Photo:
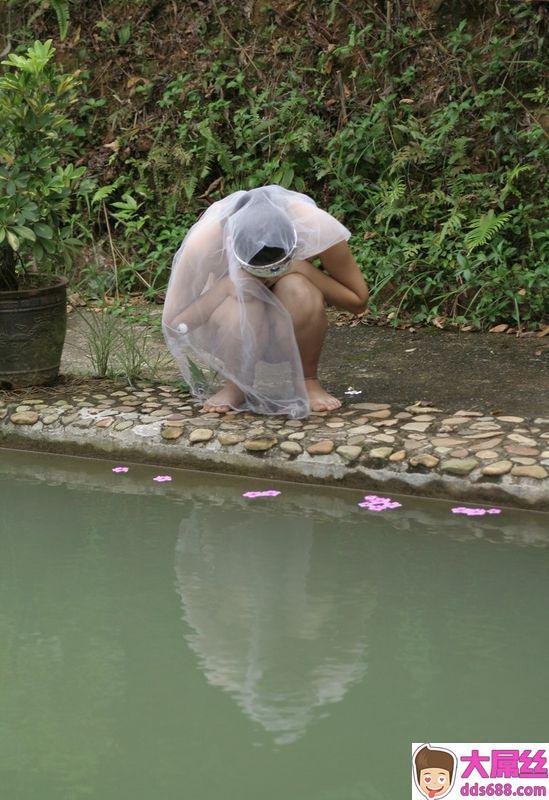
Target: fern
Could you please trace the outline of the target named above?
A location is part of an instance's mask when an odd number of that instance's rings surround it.
[[[406,188],[405,180],[401,177],[397,177],[389,187],[386,183],[383,186],[383,206],[392,207],[403,198]]]
[[[182,187],[184,191],[186,197],[189,202],[195,193],[196,187],[198,183],[198,179],[196,175],[190,175],[186,180],[182,182]]]
[[[463,161],[467,154],[467,149],[468,143],[472,141],[472,137],[466,136],[462,136],[456,138],[451,144],[451,153],[449,159],[449,164],[455,165]]]
[[[408,163],[420,163],[425,160],[426,154],[420,145],[414,144],[410,145],[406,145],[398,150],[393,157],[392,163],[389,172],[392,174]]]
[[[514,185],[516,178],[523,173],[527,173],[532,171],[532,166],[524,164],[518,164],[506,172],[505,179],[506,181],[499,197],[499,203],[501,208],[506,198],[511,191],[514,194],[519,194]]]
[[[118,178],[114,183],[100,187],[94,194],[91,201],[93,205],[102,201],[110,195],[118,186],[121,182],[121,178]]]
[[[462,223],[465,218],[464,214],[454,209],[442,226],[438,237],[437,244],[441,244],[447,236],[453,236],[461,229]]]
[[[69,20],[69,0],[51,0],[51,4],[56,14],[58,23],[60,39],[63,41],[67,35]]]
[[[487,213],[476,219],[469,225],[470,229],[464,240],[466,246],[469,252],[476,248],[485,244],[492,239],[494,235],[504,227],[506,223],[512,215],[512,212],[504,212],[496,217],[492,208]]]

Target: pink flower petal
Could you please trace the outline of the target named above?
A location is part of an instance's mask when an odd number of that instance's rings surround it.
[[[254,491],[246,492],[241,496],[249,498],[264,497],[272,497],[277,496],[282,492],[275,490],[267,490],[265,491]]]
[[[117,473],[125,473],[129,471],[129,468],[124,466],[119,466],[112,468],[112,472]]]
[[[501,513],[501,509],[494,508],[492,509],[479,508],[459,507],[455,507],[451,509],[452,513],[464,514],[470,516],[481,516],[487,514],[497,514]]]
[[[169,476],[165,475],[159,475],[153,478],[153,480],[157,482],[163,482],[170,481],[173,479]]]

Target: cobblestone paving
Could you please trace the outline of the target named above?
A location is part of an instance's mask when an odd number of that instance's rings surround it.
[[[89,445],[90,454],[95,451],[140,451],[141,459],[149,452],[157,462],[165,455],[172,464],[175,456],[183,467],[191,453],[211,462],[212,469],[221,464],[233,472],[253,470],[253,458],[265,474],[265,460],[274,467],[292,466],[293,475],[330,476],[345,486],[347,476],[363,467],[370,478],[378,472],[385,480],[392,475],[415,487],[416,493],[432,494],[425,480],[409,481],[414,476],[436,475],[456,497],[465,486],[482,486],[483,496],[499,496],[489,488],[501,487],[513,498],[535,507],[549,507],[549,418],[506,415],[493,416],[462,408],[451,410],[419,404],[399,408],[385,403],[356,402],[334,412],[312,413],[308,419],[296,420],[279,417],[261,417],[247,413],[204,413],[198,401],[171,385],[155,385],[142,382],[131,390],[113,382],[84,381],[52,389],[0,393],[0,442],[5,446],[20,440],[48,443],[67,444]]]

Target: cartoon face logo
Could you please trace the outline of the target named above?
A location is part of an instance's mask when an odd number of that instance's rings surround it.
[[[437,749],[424,745],[416,751],[413,758],[414,766],[414,777],[416,784],[422,795],[430,800],[446,797],[452,787],[455,775],[456,757],[450,750]]]

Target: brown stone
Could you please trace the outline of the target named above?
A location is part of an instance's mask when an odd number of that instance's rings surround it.
[[[361,426],[352,427],[347,430],[347,433],[352,435],[357,434],[365,434],[378,432],[376,428],[370,425],[359,425]]]
[[[32,425],[39,421],[39,414],[33,411],[23,411],[21,412],[15,413],[10,416],[10,421],[17,425]]]
[[[105,417],[95,422],[95,427],[105,429],[110,427],[113,423],[115,421],[113,417]],[[63,422],[69,421],[65,418],[64,418]]]
[[[299,455],[302,451],[302,447],[295,441],[285,441],[281,443],[280,448],[283,452],[287,453],[290,455]]]
[[[411,457],[409,463],[414,466],[418,466],[420,465],[426,467],[430,469],[434,468],[439,463],[439,459],[429,454],[422,454],[415,456]]]
[[[480,450],[475,453],[477,457],[483,460],[494,459],[499,457],[499,454],[496,450]]]
[[[371,412],[367,416],[371,419],[386,419],[391,417],[390,409],[386,408],[381,410]]]
[[[450,451],[450,456],[454,457],[455,458],[464,458],[469,455],[469,451],[467,449],[463,448],[456,448]]]
[[[540,480],[547,478],[549,474],[545,468],[536,464],[535,466],[513,466],[511,473],[512,475],[520,477],[528,477]]]
[[[482,468],[482,473],[489,476],[497,476],[505,474],[509,472],[513,466],[511,461],[507,460],[501,460],[487,465]]]
[[[221,445],[228,446],[232,446],[239,443],[243,442],[245,438],[243,435],[234,433],[226,432],[220,432],[217,437]]]
[[[476,440],[489,439],[494,438],[495,431],[487,431],[485,432],[465,433],[461,435],[468,440],[468,447],[469,445],[469,440]]]
[[[492,439],[474,442],[472,441],[467,442],[468,449],[475,451],[498,447],[502,441],[502,437],[498,437]]]
[[[374,441],[386,443],[391,443],[391,444],[395,441],[395,437],[388,434],[385,434],[381,433],[371,437]]]
[[[393,453],[389,456],[389,460],[393,462],[399,462],[405,459],[406,455],[406,451],[404,450],[400,450]]]
[[[531,447],[535,447],[536,441],[535,440],[518,433],[512,433],[507,436],[508,439],[519,444]]]
[[[425,432],[430,426],[430,422],[410,422],[402,425],[402,430],[420,432]]]
[[[478,460],[471,458],[466,458],[464,459],[449,459],[441,463],[441,470],[452,474],[461,475],[469,474],[474,469],[478,466]]]
[[[353,461],[357,459],[360,455],[363,447],[356,446],[343,445],[337,448],[336,452],[341,456],[347,461]]]
[[[408,452],[418,449],[425,446],[425,442],[419,441],[415,441],[407,438],[404,442],[404,449]]]
[[[456,438],[448,437],[435,437],[429,440],[434,446],[445,447],[451,447],[463,444],[465,443],[465,440]]]
[[[214,434],[213,430],[206,428],[196,428],[190,433],[189,438],[189,443],[196,443],[209,441],[213,436]]]
[[[307,449],[307,452],[311,455],[325,455],[329,454],[333,451],[334,447],[334,442],[329,439],[324,439],[310,445]]]
[[[535,448],[522,445],[505,445],[504,448],[509,454],[520,456],[534,456],[539,454],[539,450]]]
[[[168,417],[165,421],[168,426],[181,428],[185,427],[188,422],[188,420],[184,418],[181,419],[171,420]]]
[[[390,404],[376,403],[371,403],[366,402],[362,403],[358,403],[352,404],[352,407],[361,410],[367,410],[372,411],[388,409],[390,408]]]
[[[166,417],[170,414],[170,410],[166,408],[161,408],[151,412],[150,416],[157,418],[161,418]]]
[[[263,436],[261,437],[245,439],[243,443],[247,451],[265,451],[271,449],[278,441],[276,437]]]
[[[161,435],[163,439],[168,440],[174,440],[178,439],[182,435],[183,431],[181,427],[167,426],[162,429]]]
[[[373,458],[378,458],[385,459],[389,457],[392,452],[392,447],[378,447],[373,449],[369,451],[368,455]]]

